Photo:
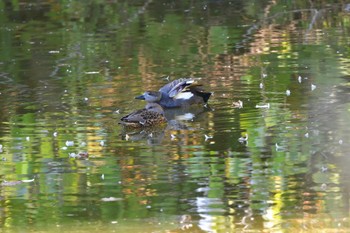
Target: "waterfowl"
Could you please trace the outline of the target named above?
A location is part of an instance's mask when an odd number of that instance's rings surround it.
[[[167,120],[164,115],[164,112],[162,108],[159,104],[155,103],[148,103],[145,107],[144,109],[141,109],[133,112],[121,118],[121,120],[120,124],[121,124],[128,127],[137,128],[145,127],[158,126],[167,122]]]
[[[145,100],[148,102],[159,103],[162,107],[169,108],[180,107],[187,106],[195,104],[206,104],[212,93],[204,91],[201,87],[202,85],[195,80],[190,78],[182,78],[173,81],[160,88],[159,91],[147,91],[143,94],[134,98],[137,99]]]

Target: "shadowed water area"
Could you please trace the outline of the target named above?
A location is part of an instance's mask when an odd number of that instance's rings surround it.
[[[5,1],[0,2],[0,224],[3,232],[263,232],[349,232],[350,140],[350,5],[340,1],[259,1],[247,0],[223,1],[219,0],[197,1],[103,1]],[[133,98],[148,90],[157,90],[167,83],[181,77],[199,78],[204,89],[213,93],[206,106],[164,110],[169,123],[155,128],[127,129],[118,124],[122,117],[145,106],[145,102]]]

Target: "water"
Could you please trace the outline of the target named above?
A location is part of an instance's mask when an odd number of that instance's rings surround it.
[[[0,32],[1,39],[0,60],[0,184],[0,224],[3,231],[68,232],[235,232],[249,231],[290,232],[310,231],[349,232],[349,119],[349,115],[348,6],[334,1],[309,3],[256,1],[208,1],[200,2],[162,1],[92,1],[81,3],[40,1],[35,3],[19,2],[1,3]],[[157,130],[126,131],[117,123],[121,117],[136,109],[144,107],[145,103],[133,98],[147,90],[156,90],[171,80],[185,76],[200,77],[205,89],[213,93],[208,106],[185,109],[167,110],[168,126]]]

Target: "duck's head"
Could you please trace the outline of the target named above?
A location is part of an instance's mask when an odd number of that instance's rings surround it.
[[[160,100],[162,96],[161,92],[153,91],[146,91],[145,93],[139,96],[136,96],[135,99],[147,100],[145,101],[149,102],[156,102],[160,101]]]

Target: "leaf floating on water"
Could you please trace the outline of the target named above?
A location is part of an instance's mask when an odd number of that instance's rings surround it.
[[[101,198],[101,201],[108,202],[119,201],[123,200],[123,198],[109,197],[105,198]]]

